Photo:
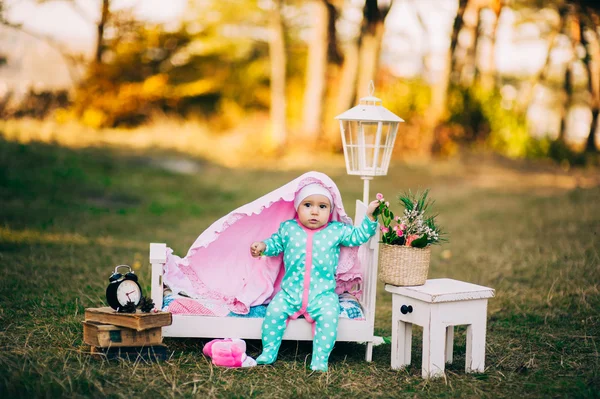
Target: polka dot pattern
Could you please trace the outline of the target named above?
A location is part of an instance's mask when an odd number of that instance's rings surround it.
[[[358,228],[338,222],[332,222],[322,229],[309,235],[294,219],[281,224],[278,231],[265,241],[266,247],[264,254],[268,256],[276,256],[283,252],[285,271],[280,290],[269,304],[262,328],[263,351],[257,359],[258,364],[270,364],[276,360],[278,352],[288,319],[303,308],[303,297],[305,289],[308,289],[308,303],[304,304],[306,312],[315,322],[315,335],[313,341],[313,354],[310,368],[314,370],[327,371],[328,360],[336,339],[339,313],[339,299],[335,291],[336,284],[335,277],[341,246],[356,246],[364,243],[375,234],[377,223],[366,218]],[[312,258],[310,269],[310,276],[306,276],[307,271],[306,262],[307,258]],[[312,252],[307,254],[307,242],[311,238]]]

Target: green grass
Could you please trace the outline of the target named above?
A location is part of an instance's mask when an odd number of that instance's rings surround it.
[[[564,172],[550,164],[510,162],[481,157],[422,165],[392,164],[389,175],[372,181],[372,195],[380,191],[390,199],[403,191],[430,188],[441,226],[449,233],[449,242],[433,249],[430,278],[448,277],[493,287],[497,296],[489,301],[486,373],[464,375],[465,327],[457,328],[454,363],[447,368],[446,377],[428,382],[420,378],[420,328],[415,331],[411,366],[405,370],[390,370],[390,345],[375,346],[373,363],[364,362],[364,345],[340,342],[333,351],[328,374],[318,374],[308,371],[311,343],[284,342],[276,365],[243,370],[212,367],[202,354],[203,339],[164,339],[172,355],[168,361],[150,364],[140,361],[100,361],[92,359],[82,340],[83,309],[103,305],[107,279],[116,264],[141,264],[137,271],[147,294],[150,278],[147,256],[148,242],[165,242],[183,256],[197,235],[223,214],[297,177],[302,171],[227,169],[192,158],[198,172],[188,175],[171,172],[160,166],[162,161],[184,156],[172,153],[96,148],[74,150],[39,142],[26,145],[0,140],[0,398],[62,397],[344,397],[492,397],[600,397],[600,269],[599,265],[600,197],[598,170]],[[353,209],[354,198],[363,197],[361,180],[347,175],[341,164],[339,168],[323,170],[338,183],[348,209]],[[391,298],[379,284],[375,332],[384,336],[391,335]],[[255,357],[260,351],[259,341],[249,341],[248,353]]]

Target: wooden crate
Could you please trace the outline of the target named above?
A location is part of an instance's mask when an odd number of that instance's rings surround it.
[[[162,341],[162,334],[161,327],[157,327],[139,331],[133,329],[107,324],[102,324],[90,321],[83,321],[83,339],[86,344],[95,347],[114,347],[137,346],[144,346],[160,344]]]
[[[111,347],[109,348],[91,347],[91,355],[96,359],[110,360],[115,359],[124,359],[132,361],[137,361],[141,360],[153,362],[154,361],[166,360],[169,355],[166,345],[162,344],[139,347]]]
[[[85,321],[111,325],[133,329],[139,331],[170,325],[172,321],[171,313],[167,312],[154,312],[146,313],[138,310],[136,313],[120,313],[109,307],[102,307],[100,308],[87,308],[85,311]]]

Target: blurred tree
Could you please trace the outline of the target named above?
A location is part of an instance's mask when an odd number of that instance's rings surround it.
[[[459,35],[463,28],[464,24],[464,16],[469,4],[469,0],[458,0],[458,7],[456,16],[454,20],[451,36],[450,49],[450,63],[449,78],[453,78],[454,75],[457,68],[458,58],[459,58],[456,54],[459,47]]]
[[[337,0],[313,0],[308,5],[311,14],[315,16],[311,28],[311,34],[308,44],[308,50],[305,74],[305,86],[303,110],[303,133],[313,140],[313,144],[317,142],[317,138],[327,140],[327,127],[330,123],[323,123],[323,116],[326,112],[328,92],[327,87],[331,79],[332,65],[338,65],[342,63],[342,57],[338,42],[336,24],[339,14],[338,9],[343,6],[343,1]]]
[[[598,122],[600,110],[600,34],[598,30],[600,27],[600,3],[596,1],[584,0],[580,0],[577,5],[581,16],[579,20],[579,36],[585,53],[583,60],[587,76],[588,88],[590,95],[590,106],[592,113],[592,119],[586,145],[586,151],[591,152],[597,152],[599,148],[596,135],[598,131]]]
[[[451,63],[450,78],[455,83],[467,87],[472,84],[476,66],[476,53],[481,23],[480,12],[482,4],[481,0],[469,0],[466,5],[462,19],[462,26],[458,34],[457,43],[451,56]]]
[[[3,0],[1,1],[0,2],[0,23],[4,25],[7,25],[11,23],[6,19],[6,6]]]
[[[359,41],[359,55],[358,76],[356,90],[357,96],[361,97],[366,94],[370,81],[375,80],[380,58],[382,38],[385,31],[385,20],[393,4],[393,0],[366,0],[363,10],[363,19]]]
[[[531,80],[532,84],[531,85],[532,89],[538,82],[543,82],[547,80],[550,68],[552,51],[557,46],[557,40],[560,34],[564,34],[565,16],[567,11],[566,7],[557,6],[558,15],[559,17],[556,26],[551,23],[550,32],[547,39],[547,44],[546,57],[542,67],[538,71],[538,72],[532,75]],[[526,102],[528,105],[531,101],[531,96],[533,91],[530,91],[530,94]]]
[[[599,38],[598,30],[599,26],[600,5],[596,2],[587,0],[577,0],[558,3],[564,34],[570,39],[572,46],[572,58],[567,63],[563,84],[565,99],[561,121],[560,140],[566,143],[567,116],[569,108],[578,102],[584,102],[589,105],[592,116],[589,131],[584,149],[588,151],[597,152],[597,146],[595,137],[598,126],[598,117],[600,105],[600,59],[598,46]],[[583,64],[587,85],[583,88],[575,85],[574,69],[579,64]],[[583,90],[587,91],[583,97],[582,93]]]
[[[475,77],[479,86],[486,90],[490,90],[494,88],[496,75],[495,61],[496,43],[496,34],[498,23],[503,6],[504,0],[488,0],[483,6],[479,12],[481,22],[481,13],[488,12],[487,24],[481,25],[477,30],[476,37],[478,38],[477,42],[480,43],[481,38],[485,40],[488,47],[485,61],[481,60],[479,56],[479,49],[477,43],[475,46],[475,51],[473,55],[473,62],[475,66]]]
[[[102,56],[104,48],[104,35],[105,27],[109,19],[110,13],[110,0],[102,0],[100,18],[97,24],[97,36],[96,41],[95,60],[96,64],[101,64]]]
[[[351,108],[355,105],[356,99],[367,95],[368,86],[370,81],[375,79],[379,63],[383,35],[385,31],[385,20],[393,4],[393,0],[366,0],[362,8],[362,21],[357,35],[350,40],[343,53],[343,63],[338,86],[339,87],[335,109],[336,114]],[[339,134],[330,135],[338,138],[335,147],[340,148]],[[332,124],[332,130],[337,124]]]
[[[285,143],[287,134],[286,129],[286,111],[287,107],[286,94],[286,70],[287,58],[285,40],[285,28],[282,14],[283,0],[272,0],[271,5],[269,51],[271,70],[270,81],[271,91],[270,114],[271,122],[271,146],[278,151],[282,149]]]
[[[303,112],[303,132],[307,137],[309,143],[314,144],[321,132],[322,128],[322,117],[325,104],[324,103],[328,57],[329,29],[329,13],[334,9],[332,5],[325,0],[312,0],[309,4],[309,13],[313,16],[311,30],[311,34],[308,45],[307,63],[305,77],[305,86]]]
[[[459,0],[458,10],[453,26],[450,50],[451,63],[450,70],[450,78],[454,83],[467,87],[471,85],[475,79],[489,89],[493,88],[494,78],[494,60],[496,28],[502,6],[504,0]],[[479,54],[482,39],[486,41],[488,59],[483,70],[480,68],[481,62]],[[487,16],[484,21],[483,16]]]
[[[456,54],[459,42],[459,35],[464,25],[464,16],[470,0],[458,0],[458,5],[452,28],[450,40],[450,46],[447,53],[442,61],[441,73],[431,86],[431,102],[426,112],[427,116],[423,123],[423,145],[428,152],[443,145],[437,141],[442,135],[440,125],[443,120],[447,118],[447,113],[449,108],[448,99],[448,93],[453,72],[456,68]]]
[[[110,8],[111,4],[110,0],[93,0],[98,2],[98,6],[100,10],[100,18],[96,21],[83,9],[80,6],[77,0],[35,0],[40,4],[44,3],[59,2],[66,3],[82,18],[88,23],[95,25],[97,34],[94,53],[95,55],[94,60],[97,65],[101,62],[102,53],[104,49],[104,34],[105,28],[110,18]]]
[[[173,61],[176,55],[190,43],[191,39],[184,27],[172,32],[164,32],[160,26],[146,26],[133,18],[129,11],[112,12],[104,29],[110,28],[111,36],[105,36],[100,47],[100,59],[95,58],[89,69],[86,77],[77,88],[75,99],[72,109],[85,123],[95,127],[124,125],[131,126],[144,122],[155,112],[159,111],[163,112],[175,109],[184,101],[185,95],[180,88],[170,86],[175,68]]]
[[[240,13],[241,1],[224,1],[191,2],[182,25],[174,30],[166,31],[161,25],[149,25],[135,20],[128,11],[110,12],[103,29],[104,38],[98,49],[99,59],[78,92],[77,113],[94,124],[113,126],[121,124],[134,125],[147,120],[153,113],[174,112],[184,115],[197,114],[208,117],[218,111],[220,117],[212,121],[216,131],[229,128],[242,121],[245,113],[254,110],[265,111],[273,103],[274,130],[272,138],[277,147],[285,140],[285,87],[286,63],[285,44],[288,40],[283,25],[282,11],[283,0],[273,4],[275,8],[266,13],[269,4],[255,0],[245,0],[243,6],[244,12]],[[273,82],[270,101],[269,96],[271,78]],[[269,60],[273,60],[273,68],[269,68]]]
[[[574,92],[573,83],[573,68],[578,59],[577,52],[577,47],[580,42],[578,26],[578,16],[575,11],[575,7],[571,4],[564,3],[559,5],[559,13],[562,19],[561,28],[561,33],[568,38],[571,44],[571,58],[566,61],[564,76],[562,82],[562,91],[563,105],[561,109],[561,125],[558,140],[564,143],[566,139],[567,117],[569,109],[573,104],[573,96]]]
[[[63,45],[48,35],[37,33],[24,28],[21,24],[12,22],[7,19],[6,12],[6,5],[4,1],[0,0],[0,25],[17,30],[35,39],[45,43],[60,54],[64,61],[71,79],[76,84],[80,78],[79,70],[81,65],[84,64],[84,58],[82,55],[74,54]],[[36,0],[39,3],[54,1],[64,1],[62,0]],[[66,1],[73,1],[71,0],[63,0]]]

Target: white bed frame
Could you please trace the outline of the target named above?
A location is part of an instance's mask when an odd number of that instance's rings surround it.
[[[362,267],[363,277],[361,303],[365,316],[365,320],[355,320],[344,318],[339,319],[337,341],[367,343],[365,357],[369,363],[372,359],[372,353],[374,338],[374,329],[379,241],[379,231],[372,237],[359,252]],[[204,338],[222,338],[261,339],[262,318],[219,317],[209,316],[176,314],[172,316],[172,324],[161,329],[164,337]],[[160,309],[163,303],[163,288],[162,279],[163,267],[166,261],[166,243],[150,243],[150,261],[152,269],[151,297],[156,307]],[[311,325],[304,319],[290,320],[283,337],[284,340],[300,340],[313,341]],[[363,220],[367,207],[363,202],[356,200],[356,206],[355,225],[359,225]]]

